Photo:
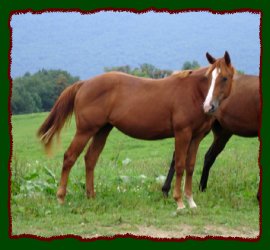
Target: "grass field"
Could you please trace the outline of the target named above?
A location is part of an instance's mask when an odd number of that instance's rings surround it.
[[[66,201],[65,205],[58,205],[56,198],[56,193],[62,165],[63,155],[75,132],[75,125],[73,119],[70,126],[63,130],[61,136],[61,146],[55,149],[55,153],[50,159],[46,156],[36,136],[36,131],[47,115],[46,113],[12,116],[12,123],[13,143],[11,201],[12,235],[29,234],[47,237],[68,234],[72,234],[87,237],[131,233],[135,235],[145,235],[164,238],[179,237],[190,235],[204,236],[211,235],[250,237],[256,237],[259,233],[259,208],[256,196],[259,180],[258,154],[259,142],[257,138],[249,139],[233,137],[217,160],[210,174],[207,192],[201,193],[198,189],[204,155],[213,140],[211,133],[204,139],[199,148],[193,181],[194,200],[197,204],[197,209],[186,209],[180,213],[176,213],[176,206],[171,193],[169,199],[164,199],[161,190],[163,179],[166,175],[173,151],[173,139],[154,141],[143,141],[130,138],[114,129],[109,136],[107,143],[96,167],[95,178],[96,200],[87,200],[85,194],[85,178],[83,154],[79,158],[72,170],[70,176]]]

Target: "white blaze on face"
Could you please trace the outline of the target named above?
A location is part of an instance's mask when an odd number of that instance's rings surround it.
[[[206,113],[210,111],[211,109],[211,102],[213,97],[213,93],[215,88],[216,79],[219,73],[220,73],[220,69],[219,68],[215,68],[212,72],[212,79],[210,87],[207,95],[203,105],[204,110]]]

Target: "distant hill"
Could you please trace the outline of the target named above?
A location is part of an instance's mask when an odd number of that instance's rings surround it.
[[[82,15],[78,13],[59,13],[29,14],[13,15],[11,23],[13,31],[12,65],[11,74],[13,78],[23,75],[27,72],[33,73],[43,68],[48,69],[59,69],[66,70],[73,75],[78,76],[82,79],[88,78],[103,72],[104,67],[109,67],[125,65],[136,67],[144,63],[151,63],[159,68],[173,70],[180,69],[185,61],[197,60],[200,65],[208,65],[204,54],[208,51],[216,57],[223,56],[225,50],[229,51],[232,61],[236,68],[250,74],[258,74],[259,70],[260,47],[259,36],[259,15],[247,13],[224,15],[215,15],[204,12],[194,12],[177,14],[159,13],[135,14],[131,13],[101,12],[90,15]]]

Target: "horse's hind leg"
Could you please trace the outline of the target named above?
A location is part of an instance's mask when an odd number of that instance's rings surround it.
[[[205,155],[203,170],[200,182],[199,189],[204,192],[207,186],[207,185],[209,174],[209,172],[217,157],[222,151],[225,147],[232,135],[230,132],[224,129],[219,125],[219,128],[217,125],[213,130],[214,136],[214,140],[211,146]]]
[[[64,201],[66,194],[66,190],[68,179],[68,178],[70,171],[76,160],[84,148],[90,137],[94,134],[90,132],[83,132],[77,131],[75,136],[69,147],[65,153],[64,156],[62,171],[60,183],[57,194],[58,201],[61,205]]]
[[[167,199],[168,195],[168,194],[171,188],[171,184],[175,171],[175,153],[174,151],[170,166],[170,168],[165,181],[162,187],[162,191],[165,198],[166,197]]]
[[[85,156],[86,176],[86,193],[88,198],[92,198],[95,197],[94,184],[94,169],[99,156],[104,147],[107,138],[110,132],[113,127],[109,124],[107,124],[107,125],[100,129],[97,134],[93,137],[93,140],[89,147],[89,148]]]

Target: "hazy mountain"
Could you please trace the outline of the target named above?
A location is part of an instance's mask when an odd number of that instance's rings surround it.
[[[12,51],[12,63],[11,76],[15,77],[23,75],[27,72],[33,73],[40,69],[65,69],[73,75],[79,76],[84,79],[103,72],[104,67],[127,65],[135,67],[143,63],[150,63],[162,69],[180,69],[186,60],[196,60],[202,65],[208,65],[205,56],[206,51],[217,57],[223,56],[225,50],[229,50],[234,66],[238,69],[253,74],[259,74],[260,48],[259,31],[260,15],[247,13],[224,15],[216,15],[205,12],[194,12],[174,14],[149,12],[145,14],[136,14],[124,12],[100,12],[92,15],[82,15],[78,13],[61,13],[27,14],[13,15],[11,23],[13,44]]]

